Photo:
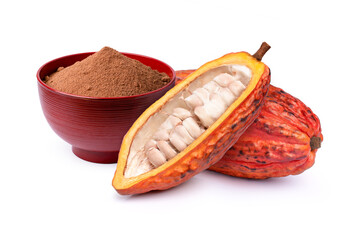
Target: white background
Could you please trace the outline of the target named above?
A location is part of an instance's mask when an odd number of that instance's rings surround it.
[[[359,146],[359,28],[360,20],[357,1],[225,1],[156,1],[1,1],[0,6],[1,111],[0,220],[0,239],[240,239],[360,239],[359,229],[360,201],[358,184],[360,167]],[[37,92],[36,71],[44,63],[57,57],[80,52],[97,51],[106,45],[121,51],[143,54],[163,60],[177,70],[197,67],[228,52],[241,51],[255,52],[263,40],[273,46],[263,60],[272,70],[272,83],[299,98],[320,117],[324,136],[323,146],[318,152],[315,165],[301,175],[261,181],[239,179],[207,171],[196,176],[186,183],[170,190],[130,197],[118,195],[111,184],[116,164],[100,165],[81,160],[72,154],[71,147],[53,132],[43,116]]]

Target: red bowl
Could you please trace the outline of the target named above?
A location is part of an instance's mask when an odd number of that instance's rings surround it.
[[[83,159],[91,162],[102,163],[116,163],[121,144],[123,137],[136,119],[140,116],[142,112],[174,86],[176,77],[173,69],[165,63],[153,58],[141,55],[129,53],[122,53],[126,56],[137,60],[150,67],[161,72],[165,72],[172,80],[162,88],[144,94],[125,97],[107,98],[102,98],[79,96],[58,91],[46,85],[42,80],[48,75],[54,72],[60,67],[66,67],[84,59],[94,52],[88,52],[66,56],[55,59],[43,65],[37,72],[37,78],[40,101],[44,115],[52,129],[63,139],[67,142],[72,145],[72,150],[74,154]]]

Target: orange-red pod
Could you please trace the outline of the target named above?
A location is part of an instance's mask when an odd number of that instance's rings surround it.
[[[261,108],[269,86],[270,80],[270,70],[255,53],[253,56],[245,52],[227,54],[220,58],[212,61],[205,64],[195,71],[169,91],[161,98],[148,108],[137,120],[130,129],[124,138],[121,146],[117,168],[113,180],[113,186],[119,194],[136,194],[143,193],[154,190],[162,190],[170,188],[180,184],[191,178],[193,176],[206,169],[221,159],[228,149],[232,146],[257,117]],[[151,138],[152,134],[158,126],[155,120],[162,119],[158,115],[165,111],[171,109],[172,105],[177,106],[177,101],[187,92],[205,83],[205,79],[226,68],[235,65],[239,65],[248,67],[252,73],[246,88],[207,129],[184,149],[178,153],[172,158],[161,165],[149,170],[137,172],[135,174],[129,173],[130,169],[134,170],[133,166],[144,166],[145,160],[151,157],[142,152],[146,141],[145,138]],[[148,158],[137,157],[144,155]]]
[[[270,85],[268,96],[267,94],[264,105],[259,116],[247,130],[231,148],[227,152],[221,160],[209,168],[211,170],[238,177],[258,179],[264,179],[272,177],[280,177],[299,174],[311,167],[314,163],[316,153],[323,139],[319,118],[313,113],[311,109],[298,99],[292,96],[281,89]]]

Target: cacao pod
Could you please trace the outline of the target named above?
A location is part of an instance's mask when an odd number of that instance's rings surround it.
[[[268,89],[270,81],[270,70],[261,60],[262,55],[270,48],[265,42],[257,53],[252,56],[245,52],[231,53],[203,65],[178,84],[152,105],[137,119],[124,138],[121,147],[116,171],[113,180],[113,186],[119,194],[137,194],[155,190],[163,190],[176,186],[209,167],[222,158],[226,151],[237,141],[240,136],[257,117]]]
[[[323,139],[319,118],[313,113],[311,109],[298,99],[292,96],[281,89],[270,85],[268,94],[265,98],[264,105],[260,112],[259,116],[232,147],[228,150],[221,160],[214,164],[208,169],[214,171],[233,176],[256,179],[264,179],[272,177],[280,177],[299,174],[311,167],[314,163],[316,153]],[[195,70],[180,70],[176,71],[177,79],[176,84],[182,81],[183,78]]]

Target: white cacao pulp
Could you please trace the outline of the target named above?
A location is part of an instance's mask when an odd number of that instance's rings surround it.
[[[162,107],[161,111],[153,115],[138,132],[132,143],[125,171],[125,178],[138,176],[160,166],[173,158],[179,153],[185,149],[219,118],[226,110],[242,93],[246,88],[252,76],[252,72],[248,67],[240,65],[225,65],[209,70],[190,83],[188,87],[176,95]]]

